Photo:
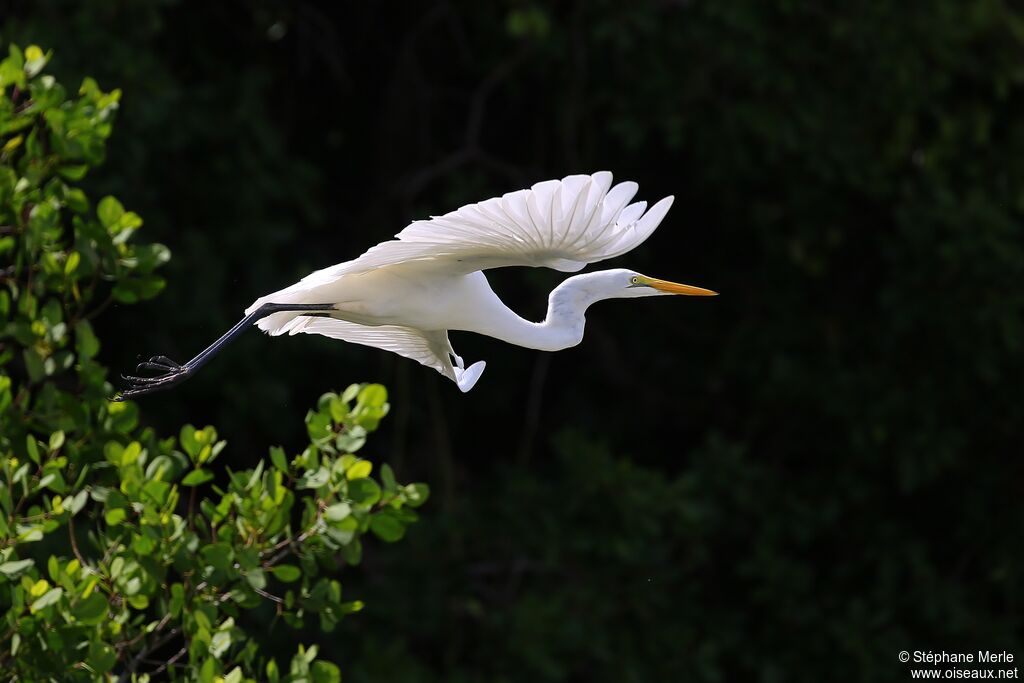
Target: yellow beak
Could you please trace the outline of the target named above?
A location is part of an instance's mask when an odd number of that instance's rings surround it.
[[[641,279],[641,283],[662,292],[691,296],[718,296],[717,292],[704,288],[662,280],[654,278],[645,277]]]

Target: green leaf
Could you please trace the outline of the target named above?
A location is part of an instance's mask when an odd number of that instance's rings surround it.
[[[329,407],[331,418],[335,423],[342,423],[348,415],[348,405],[338,397],[333,397],[330,402]]]
[[[78,188],[69,188],[65,195],[65,202],[72,211],[79,214],[85,214],[89,212],[90,205],[84,192]]]
[[[358,399],[358,403],[365,407],[380,408],[386,404],[388,395],[385,387],[380,384],[368,384],[359,392]]]
[[[126,598],[129,605],[136,610],[142,611],[148,608],[149,604],[149,599],[147,596],[140,594],[135,594]],[[132,581],[136,581],[139,579],[132,579]]]
[[[365,478],[371,474],[372,470],[372,462],[365,460],[360,460],[352,465],[346,472],[346,477],[350,480]]]
[[[121,203],[117,199],[112,196],[105,196],[99,203],[97,207],[97,215],[103,226],[109,230],[118,226],[119,221],[124,214],[124,209]]]
[[[37,612],[58,602],[63,594],[63,589],[58,587],[49,590],[30,605],[30,611],[33,613]]]
[[[158,480],[151,480],[143,484],[139,498],[144,503],[153,503],[162,508],[166,503],[172,489],[171,484]]]
[[[284,451],[280,446],[275,446],[270,449],[270,456],[273,466],[284,473],[288,473],[289,469],[286,456]]]
[[[341,395],[340,398],[344,403],[349,403],[357,397],[359,393],[360,389],[360,385],[356,384],[350,384],[346,389]]]
[[[73,615],[77,621],[87,624],[97,624],[105,620],[107,616],[109,604],[104,594],[98,591],[93,591],[88,597],[79,601],[72,610]]]
[[[383,489],[386,494],[393,494],[397,489],[397,483],[392,468],[386,463],[384,463],[381,468],[380,476]]]
[[[53,555],[51,555],[47,563],[47,572],[51,579],[56,582],[59,579],[61,571],[60,567],[60,563],[57,557]]]
[[[170,251],[165,245],[159,244],[135,245],[134,252],[137,262],[137,270],[141,273],[146,274],[151,273],[154,269],[170,260]]]
[[[34,437],[30,434],[26,436],[26,449],[30,459],[38,465],[40,462],[40,458],[36,441]]]
[[[404,536],[405,530],[405,525],[386,510],[373,516],[370,521],[370,530],[383,541],[388,542],[394,542],[399,540]]]
[[[301,571],[297,566],[286,564],[283,564],[272,567],[271,571],[275,578],[286,583],[290,583],[298,580],[301,576]]]
[[[340,606],[343,613],[347,614],[359,612],[364,608],[364,603],[359,600],[343,603]]]
[[[196,469],[184,477],[181,483],[184,486],[198,486],[211,480],[215,477],[210,471],[203,469]]]
[[[310,412],[307,416],[307,432],[310,439],[314,442],[318,442],[323,439],[330,437],[333,433],[331,426],[330,416],[324,413],[314,413]]]
[[[324,511],[324,518],[329,522],[334,522],[342,520],[348,517],[351,513],[351,507],[346,501],[328,506]]]
[[[408,505],[415,508],[424,504],[429,497],[430,491],[429,486],[424,483],[413,483],[405,487],[404,491]]]
[[[132,229],[137,229],[143,225],[143,220],[136,212],[126,211],[121,217],[118,222],[119,227],[123,230]]]
[[[114,509],[107,510],[104,519],[108,526],[116,526],[126,519],[127,514],[125,508],[112,508]]]
[[[179,438],[180,445],[187,455],[194,461],[198,455],[202,446],[196,438],[197,429],[190,424],[186,424],[180,429]]]
[[[0,90],[12,84],[23,90],[26,86],[26,77],[23,67],[24,63],[20,52],[12,44],[10,56],[6,59],[0,61]]]
[[[103,451],[105,458],[111,463],[118,466],[121,465],[124,451],[124,447],[119,443],[115,441],[110,441],[105,444]]]
[[[245,573],[246,580],[254,589],[263,590],[266,586],[266,577],[264,573],[261,569],[251,569]]]
[[[33,559],[22,559],[24,560],[7,561],[0,564],[0,572],[5,578],[10,579],[16,578],[34,565]]]
[[[213,634],[210,646],[210,654],[219,659],[229,648],[231,644],[231,635],[230,631],[218,631]]]
[[[75,336],[76,350],[79,356],[86,359],[92,358],[98,353],[100,346],[99,342],[93,331],[90,323],[86,320],[80,320],[75,327]]]
[[[80,254],[76,251],[71,251],[68,255],[64,265],[64,271],[65,275],[70,275],[77,269],[81,259]]]
[[[217,669],[217,660],[213,658],[209,658],[204,661],[199,671],[199,679],[200,683],[211,683],[215,680]]]
[[[130,402],[108,403],[107,409],[111,419],[110,429],[123,434],[127,433],[134,429],[138,423],[138,406]]]
[[[343,560],[349,565],[356,566],[361,563],[362,553],[362,545],[359,539],[353,539],[341,548]]]
[[[379,485],[370,478],[363,478],[350,481],[348,485],[349,496],[356,505],[367,507],[374,505],[380,500],[381,492]]]
[[[325,467],[320,467],[317,471],[307,471],[303,476],[296,481],[296,489],[316,489],[326,484],[330,478],[330,473]]]
[[[179,615],[184,604],[184,590],[183,585],[179,583],[176,583],[171,586],[171,597],[168,610],[172,617],[176,617]]]
[[[89,491],[86,489],[82,489],[64,502],[64,506],[72,515],[76,515],[85,505],[89,497]]]
[[[140,535],[134,535],[132,543],[132,550],[138,555],[144,556],[149,555],[156,549],[157,542],[147,535],[144,534]]]
[[[39,46],[31,45],[25,49],[25,59],[24,70],[27,77],[32,78],[42,71],[46,64],[50,56],[49,54],[44,54]]]
[[[121,455],[120,466],[127,466],[133,464],[140,456],[142,452],[141,444],[136,441],[132,441],[128,446],[124,448]]]
[[[368,384],[361,389],[358,396],[357,404],[352,414],[357,424],[368,431],[372,431],[376,429],[380,421],[387,413],[389,409],[386,389],[380,384]]]
[[[155,275],[143,275],[143,276],[124,279],[117,283],[111,293],[114,299],[122,303],[134,303],[154,297],[162,291],[166,284],[164,279]]]
[[[117,662],[117,655],[113,648],[109,645],[101,641],[93,640],[90,644],[86,661],[95,672],[101,674],[111,671]]]
[[[366,443],[367,437],[367,430],[363,427],[359,425],[353,425],[338,435],[335,442],[335,446],[339,452],[348,453],[353,453],[359,450]]]
[[[312,683],[340,683],[341,679],[340,669],[333,663],[323,660],[316,660],[312,665],[310,669],[311,679]]]
[[[200,552],[203,559],[211,566],[218,570],[227,571],[232,565],[234,557],[234,553],[232,547],[226,543],[221,542],[205,546]]]
[[[84,178],[90,167],[86,164],[68,164],[62,166],[57,169],[58,174],[67,180],[74,181],[79,181]]]

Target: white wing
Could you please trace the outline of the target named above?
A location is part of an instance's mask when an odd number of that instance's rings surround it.
[[[623,182],[612,187],[612,173],[600,172],[590,176],[578,175],[538,183],[529,188],[466,206],[442,216],[413,222],[392,239],[375,246],[356,259],[315,272],[305,278],[306,286],[347,274],[364,272],[382,267],[414,262],[420,267],[432,261],[449,273],[458,274],[505,266],[541,266],[574,273],[590,263],[624,254],[642,243],[657,227],[671,206],[673,197],[666,197],[645,212],[647,202],[629,203],[639,187],[633,182]]]
[[[377,326],[367,326],[328,317],[301,316],[293,319],[283,326],[271,332],[275,335],[305,333],[322,335],[332,338],[389,351],[414,360],[437,371],[455,382],[463,392],[469,391],[479,378],[485,366],[483,361],[477,362],[467,369],[462,368],[462,359],[454,354],[446,331],[423,331],[409,327],[389,325]],[[458,364],[452,364],[453,357]]]

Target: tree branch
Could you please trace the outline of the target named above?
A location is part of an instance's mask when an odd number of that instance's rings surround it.
[[[163,646],[179,634],[180,630],[176,627],[142,649],[132,660],[126,669],[118,678],[116,683],[128,683],[132,675],[136,673],[139,665],[153,652]]]
[[[73,553],[83,569],[86,567],[86,562],[78,547],[74,527],[74,515],[70,515],[68,519],[68,532]]]

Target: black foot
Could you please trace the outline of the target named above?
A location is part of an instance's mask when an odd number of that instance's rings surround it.
[[[128,386],[113,398],[114,401],[120,401],[166,389],[186,379],[192,371],[187,367],[179,364],[165,356],[155,356],[146,361],[138,364],[136,372],[155,371],[154,376],[135,376],[121,375]]]
[[[136,370],[138,372],[145,370],[172,371],[180,369],[182,366],[165,356],[155,356],[145,362],[139,363]]]

